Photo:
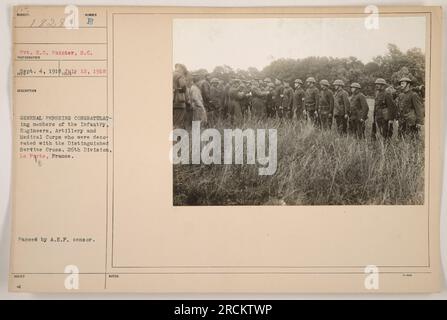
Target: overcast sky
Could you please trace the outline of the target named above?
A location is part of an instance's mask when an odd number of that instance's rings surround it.
[[[387,43],[394,43],[403,51],[415,47],[421,48],[425,53],[425,17],[379,17],[379,30],[367,30],[364,25],[364,18],[293,18],[279,19],[275,18],[255,19],[175,19],[173,27],[173,57],[174,63],[184,63],[190,71],[202,68],[212,71],[215,66],[226,64],[235,69],[246,69],[252,65],[260,70],[274,60],[281,58],[302,58],[310,56],[321,56],[344,57],[354,56],[366,63],[370,61],[374,56],[387,53]]]

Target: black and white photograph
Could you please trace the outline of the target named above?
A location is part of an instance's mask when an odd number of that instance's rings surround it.
[[[420,16],[382,16],[376,21],[358,17],[173,19],[173,201],[175,206],[346,205],[423,205],[425,194],[425,140],[426,42],[426,19]]]
[[[0,161],[0,196],[0,280],[0,300],[97,297],[103,299],[126,296],[175,301],[159,305],[162,315],[150,317],[159,319],[218,318],[223,315],[283,318],[300,311],[293,305],[283,304],[281,300],[314,299],[445,299],[445,253],[447,164],[445,59],[446,7],[441,0],[425,3],[381,0],[373,4],[363,0],[328,2],[320,1],[176,1],[165,3],[148,0],[106,5],[97,1],[71,3],[3,0],[4,28],[0,30],[6,48],[2,64],[4,100],[0,107]]]

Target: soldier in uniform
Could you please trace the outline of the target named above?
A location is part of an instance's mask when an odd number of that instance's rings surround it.
[[[202,76],[202,78],[198,81],[197,85],[200,89],[204,104],[205,108],[207,111],[211,111],[210,106],[210,88],[211,90],[210,78],[208,74],[206,74]]]
[[[190,89],[190,94],[192,113],[192,121],[200,121],[203,123],[207,123],[207,112],[205,108],[203,98],[201,94],[201,91],[199,87],[200,80],[200,76],[198,75],[193,75],[193,83]]]
[[[293,89],[292,89],[287,81],[282,82],[284,83],[282,95],[281,108],[281,117],[283,117],[291,119],[293,118],[293,111],[292,107],[293,101]]]
[[[236,125],[240,125],[243,121],[243,101],[245,97],[244,88],[239,80],[235,79],[232,86],[229,90],[229,116],[232,123]]]
[[[257,82],[254,82],[253,85],[251,93],[252,93],[251,115],[256,118],[263,119],[267,114],[267,110],[266,99],[269,93],[269,91],[268,91],[263,88],[259,86]]]
[[[338,133],[344,135],[347,133],[348,115],[350,108],[350,103],[349,99],[348,94],[344,89],[344,83],[342,80],[336,79],[333,84],[335,89],[334,102],[334,116]]]
[[[321,89],[319,99],[319,106],[318,110],[322,129],[331,129],[333,119],[334,101],[334,96],[332,92],[329,88],[330,84],[327,80],[324,79],[320,81],[320,85]]]
[[[267,93],[266,100],[266,105],[267,117],[269,118],[273,118],[276,116],[275,103],[274,98],[275,90],[275,86],[272,82],[268,82],[267,87],[268,95]]]
[[[306,83],[307,87],[305,91],[304,101],[305,107],[305,111],[307,115],[310,119],[314,126],[318,126],[319,122],[318,110],[319,108],[319,91],[315,85],[316,82],[314,77],[310,77],[306,79]]]
[[[211,81],[210,96],[209,110],[208,115],[208,119],[211,125],[215,124],[215,123],[221,116],[223,112],[224,97],[224,93],[223,88],[220,84],[218,79],[214,77]]]
[[[253,82],[244,81],[246,82],[242,83],[239,89],[244,95],[243,99],[241,101],[241,106],[243,115],[243,119],[249,118],[248,117],[250,113],[252,99],[251,88]]]
[[[401,89],[401,93],[398,100],[399,101],[398,106],[399,135],[400,137],[408,136],[413,137],[417,135],[419,131],[422,127],[424,123],[424,106],[420,97],[419,94],[412,90],[411,85],[412,81],[408,77],[404,77],[399,81]]]
[[[396,116],[396,106],[393,99],[392,94],[386,90],[387,84],[385,80],[379,77],[375,82],[376,88],[376,92],[374,110],[374,115],[372,131],[372,139],[375,139],[378,134],[386,140],[390,139],[393,134],[393,126],[394,120]]]
[[[352,98],[351,96],[349,115],[349,133],[354,135],[358,138],[365,138],[365,123],[367,119],[369,110],[365,95],[361,91],[361,87],[359,83],[352,83],[351,86]]]
[[[280,109],[282,102],[282,98],[283,88],[284,90],[282,83],[279,79],[275,79],[275,86],[272,98],[274,103],[274,114],[276,115],[280,113]]]
[[[230,103],[229,92],[233,85],[234,79],[230,79],[224,86],[224,98],[223,113],[222,115],[224,119],[230,116]]]
[[[188,73],[186,67],[181,64],[175,64],[175,70],[173,76],[173,124],[174,128],[187,128],[187,114],[190,110],[190,101],[187,88],[187,84],[186,77]]]
[[[293,95],[293,112],[296,116],[299,121],[303,118],[304,110],[305,110],[304,105],[304,98],[305,92],[302,88],[303,83],[301,79],[296,79],[294,83],[295,83],[295,89]]]

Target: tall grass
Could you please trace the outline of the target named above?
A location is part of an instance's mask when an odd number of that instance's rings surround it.
[[[288,120],[272,119],[263,120],[249,119],[240,128],[266,129],[275,127],[278,133],[277,170],[273,176],[259,176],[257,165],[174,165],[174,205],[351,205],[374,204],[424,204],[424,145],[421,139],[402,139],[395,136],[388,142],[369,139],[370,126],[367,130],[367,139],[360,140],[350,136],[340,136],[335,129],[325,130],[315,129],[311,124]],[[219,129],[232,128],[228,122],[220,121],[214,127]]]

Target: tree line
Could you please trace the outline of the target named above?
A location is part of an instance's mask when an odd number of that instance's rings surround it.
[[[314,77],[318,80],[326,79],[331,82],[336,79],[342,80],[348,85],[353,82],[360,83],[366,95],[374,95],[374,81],[378,78],[383,78],[391,85],[397,87],[399,79],[403,77],[409,77],[416,86],[425,86],[425,55],[420,48],[412,48],[403,53],[395,44],[388,44],[386,54],[374,57],[371,62],[365,63],[355,57],[338,58],[330,57],[321,57],[313,56],[300,59],[284,58],[278,59],[272,62],[261,70],[250,66],[247,70],[239,69],[234,69],[228,65],[216,66],[209,76],[227,81],[232,78],[236,78],[244,80],[269,78],[292,82],[296,79],[300,79],[304,80],[310,76]],[[193,73],[207,73],[206,69],[194,70]]]

